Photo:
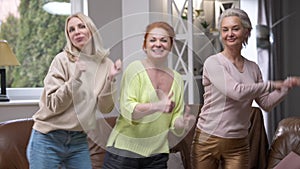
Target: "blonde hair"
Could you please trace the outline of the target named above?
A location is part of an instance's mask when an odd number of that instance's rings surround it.
[[[243,43],[244,47],[248,42],[248,38],[250,37],[252,28],[251,22],[249,18],[247,13],[241,9],[235,8],[231,8],[227,9],[221,14],[219,18],[218,25],[219,30],[221,30],[222,22],[225,17],[236,16],[239,18],[243,27],[248,30],[248,35],[245,39]]]
[[[79,57],[79,56],[82,51],[81,51],[76,47],[73,45],[70,39],[67,26],[68,26],[68,24],[69,20],[75,17],[79,18],[86,26],[89,30],[91,33],[91,41],[92,49],[91,53],[88,54],[95,57],[99,57],[101,59],[108,56],[110,52],[109,53],[109,49],[105,49],[103,46],[102,39],[97,29],[97,28],[91,19],[91,18],[79,12],[71,15],[66,19],[65,24],[65,34],[67,42],[65,47],[64,50],[68,53],[68,57],[71,61],[75,61],[75,57]]]

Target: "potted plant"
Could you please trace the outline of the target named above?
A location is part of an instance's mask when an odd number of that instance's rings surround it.
[[[200,23],[203,28],[205,33],[208,33],[209,31],[209,26],[210,24],[208,22],[204,20],[204,21]]]

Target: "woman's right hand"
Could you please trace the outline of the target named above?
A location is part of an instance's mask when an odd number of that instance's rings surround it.
[[[160,100],[161,101],[157,102],[157,106],[158,110],[159,110],[166,113],[171,113],[173,110],[175,106],[175,102],[171,100],[172,96],[173,96],[173,92],[172,92],[167,96],[164,92],[160,91],[157,91],[157,94]]]
[[[87,67],[85,62],[80,60],[77,56],[75,63],[76,67],[75,68],[74,79],[79,79],[83,71],[84,72],[86,71],[86,67]]]
[[[159,101],[155,102],[145,103],[141,103],[136,105],[134,111],[132,115],[132,118],[136,120],[139,119],[140,119],[148,115],[158,112],[171,113],[173,110],[175,106],[175,102],[171,100],[172,96],[173,96],[173,92],[171,92],[168,96],[164,93],[162,91],[158,90],[156,93],[159,99]]]

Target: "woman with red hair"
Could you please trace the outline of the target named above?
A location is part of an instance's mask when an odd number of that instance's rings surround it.
[[[121,112],[118,118],[115,126],[109,137],[107,145],[107,150],[104,161],[104,169],[146,168],[161,169],[167,169],[167,164],[169,152],[168,133],[170,129],[177,135],[182,135],[189,126],[190,122],[194,120],[192,115],[183,115],[184,107],[184,90],[183,81],[181,75],[175,71],[167,67],[167,60],[172,47],[175,35],[173,28],[167,22],[154,22],[147,26],[144,38],[143,49],[147,56],[145,59],[132,62],[124,72],[122,80],[120,102],[120,108]]]

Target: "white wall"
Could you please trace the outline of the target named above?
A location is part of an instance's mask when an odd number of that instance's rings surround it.
[[[242,55],[248,59],[253,61],[257,63],[257,57],[256,38],[256,31],[255,27],[257,24],[257,16],[258,10],[257,8],[258,0],[240,0],[240,8],[244,10],[248,15],[251,21],[251,22],[253,29],[251,32],[251,36],[248,41],[248,45],[242,50]]]
[[[133,60],[140,59],[145,56],[145,55],[142,49],[143,38],[145,27],[151,22],[158,20],[166,20],[167,18],[160,13],[162,12],[167,13],[167,0],[120,0],[100,0],[88,0],[88,15],[93,19],[99,30],[103,38],[104,47],[112,49],[110,57],[114,60],[119,58],[123,60],[125,69],[127,64],[132,62]],[[257,0],[241,0],[241,8],[245,10],[250,17],[254,28],[256,26],[257,10],[256,8]],[[242,51],[244,56],[251,60],[257,62],[255,33],[255,29],[253,29],[251,38],[249,39],[249,43],[246,48]]]
[[[123,0],[122,3],[122,12],[123,18],[122,16],[123,23],[122,27],[123,41],[123,58],[124,68],[130,63],[134,60],[141,59],[144,55],[144,53],[142,49],[143,38],[144,32],[146,25],[148,25],[149,21],[149,5],[150,1],[146,0],[133,0],[127,1]]]
[[[122,1],[118,0],[89,0],[88,3],[88,14],[93,20],[98,28],[103,40],[103,43],[106,48],[110,48],[111,50],[110,59],[115,60],[119,58],[122,58]]]
[[[38,110],[38,100],[24,100],[20,101],[2,102],[0,102],[0,122],[11,120],[26,118],[31,118],[34,113]]]

